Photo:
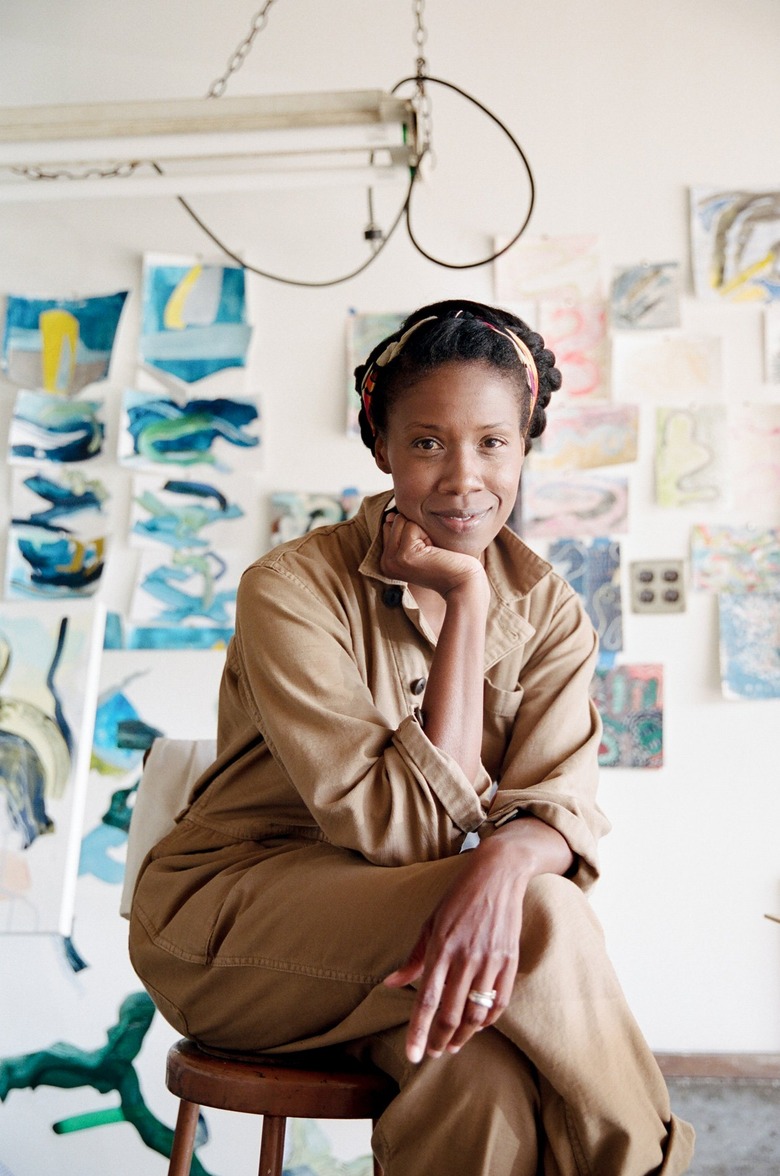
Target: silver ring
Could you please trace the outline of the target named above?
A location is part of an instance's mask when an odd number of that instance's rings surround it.
[[[492,1009],[498,992],[494,989],[486,992],[475,990],[471,990],[468,994],[467,999],[471,1002],[487,1009]]]

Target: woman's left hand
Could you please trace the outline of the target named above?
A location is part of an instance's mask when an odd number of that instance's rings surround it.
[[[407,1036],[407,1055],[412,1062],[419,1062],[426,1053],[434,1058],[446,1051],[456,1053],[475,1032],[495,1022],[509,1002],[518,967],[523,901],[529,878],[518,872],[517,852],[508,855],[496,836],[466,855],[463,871],[426,924],[407,962],[384,980],[389,987],[400,987],[420,981]],[[491,1009],[469,999],[469,992],[490,993],[496,991]]]

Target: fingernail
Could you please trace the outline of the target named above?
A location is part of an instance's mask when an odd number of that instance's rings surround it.
[[[429,1057],[434,1058],[440,1058],[442,1055],[442,1051],[438,1050],[429,1049],[427,1052]]]
[[[461,1046],[447,1046],[447,1052],[453,1055],[459,1053]]]
[[[422,1060],[423,1054],[422,1046],[417,1045],[413,1045],[408,1048],[407,1055],[411,1063],[418,1063]]]

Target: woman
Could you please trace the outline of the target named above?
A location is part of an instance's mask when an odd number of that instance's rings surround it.
[[[217,762],[197,783],[187,813],[148,858],[135,892],[131,930],[132,961],[158,1006],[175,1027],[213,1050],[288,1050],[349,1042],[397,1079],[401,1091],[377,1125],[372,1143],[387,1176],[583,1176],[639,1176],[685,1172],[692,1150],[692,1130],[672,1117],[663,1080],[622,996],[584,892],[597,876],[596,842],[607,826],[594,801],[600,725],[587,691],[596,659],[596,637],[573,591],[504,526],[513,508],[527,444],[544,429],[546,407],[561,378],[541,338],[508,312],[461,300],[422,307],[356,371],[362,436],[393,490],[366,500],[357,516],[276,548],[246,570],[239,592],[236,627],[221,686]]]

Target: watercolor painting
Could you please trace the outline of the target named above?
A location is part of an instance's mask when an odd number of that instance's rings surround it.
[[[98,591],[105,568],[108,540],[106,536],[79,537],[56,528],[30,523],[23,523],[9,527],[5,576],[6,596],[12,599],[29,599],[33,598],[55,600],[75,599],[92,596]]]
[[[223,472],[255,468],[257,460],[254,450],[260,445],[258,405],[250,398],[194,399],[181,403],[166,395],[130,389],[124,391],[119,446],[119,458],[123,465],[142,470],[152,470],[161,466],[187,467],[208,466]]]
[[[724,697],[731,700],[756,700],[780,697],[780,593],[722,594],[718,597],[720,643],[720,661],[722,692]]]
[[[308,533],[318,526],[340,522],[352,517],[357,513],[362,501],[362,494],[354,488],[347,488],[339,495],[301,493],[297,492],[277,492],[271,496],[271,544],[276,545]]]
[[[620,577],[620,546],[618,542],[602,538],[596,538],[589,542],[576,539],[560,539],[551,543],[548,550],[548,558],[555,571],[567,581],[580,597],[599,638],[600,655],[611,655],[623,649],[622,604]]]
[[[744,526],[697,524],[690,529],[691,582],[694,589],[715,593],[739,594],[780,592],[780,529],[762,529]]]
[[[754,524],[780,524],[780,404],[736,404],[730,412],[731,435],[730,442],[731,475],[733,480],[735,505],[744,519]]]
[[[408,313],[362,313],[351,309],[346,319],[346,430],[348,436],[359,437],[358,414],[360,405],[354,382],[354,370],[358,364],[364,363],[371,351],[388,336],[398,330]]]
[[[211,546],[246,547],[250,552],[257,549],[257,531],[258,493],[248,478],[221,478],[211,473],[202,479],[175,477],[169,478],[156,474],[138,474],[133,478],[130,525],[130,544],[139,547],[163,544],[174,549],[207,548]]]
[[[603,722],[602,742],[599,751],[599,764],[603,767],[621,767],[655,769],[663,766],[663,669],[662,665],[627,665],[610,668],[597,668],[591,688],[591,694]]]
[[[550,474],[537,474],[529,470],[524,472],[521,485],[522,536],[539,538],[598,537],[628,531],[628,480],[624,477],[608,477],[591,473],[576,472],[564,477]]]
[[[546,345],[554,352],[557,366],[564,378],[559,395],[566,400],[576,401],[608,399],[609,393],[606,304],[600,301],[552,301],[543,298],[538,305],[539,331],[544,338]]]
[[[764,381],[769,384],[780,384],[780,305],[773,304],[764,309]]]
[[[108,372],[114,341],[127,292],[123,291],[110,295],[73,300],[36,299],[8,296],[2,351],[2,365],[8,379],[23,388],[70,396],[92,383],[105,379]]]
[[[159,640],[165,640],[165,634],[174,634],[175,648],[212,648],[234,629],[235,601],[239,579],[248,562],[246,552],[225,549],[219,552],[209,549],[193,551],[144,550],[140,554],[138,576],[130,607],[130,622],[140,629],[159,628]],[[131,648],[140,648],[136,641],[127,640]],[[202,630],[208,631],[205,639],[198,635]]]
[[[95,400],[69,400],[46,393],[22,390],[17,393],[9,434],[9,458],[12,463],[25,463],[45,461],[56,463],[83,462],[97,457],[102,453],[105,431],[103,420],[103,402]]]
[[[780,299],[780,191],[746,191],[697,186],[690,190],[690,219],[692,260],[695,292],[701,298],[762,303]]]
[[[613,328],[630,330],[678,328],[681,322],[680,302],[681,286],[680,267],[677,261],[652,264],[648,263],[622,268],[615,271],[611,287],[611,320]]]
[[[225,368],[244,367],[252,329],[246,322],[245,277],[242,268],[217,265],[205,265],[195,259],[169,258],[158,255],[147,255],[144,260],[142,287],[142,315],[139,353],[142,363],[167,373],[189,385]]]
[[[612,388],[617,399],[633,401],[663,397],[667,400],[671,397],[720,398],[722,383],[722,342],[721,337],[689,334],[622,332],[613,337],[612,362]]]
[[[145,1102],[135,1064],[156,1012],[154,1004],[145,991],[130,993],[120,1004],[117,1023],[107,1029],[105,1043],[97,1048],[84,1048],[73,1043],[59,1041],[44,1049],[18,1056],[0,1058],[0,1101],[4,1101],[16,1090],[35,1090],[42,1086],[71,1090],[93,1091],[100,1095],[115,1093],[118,1097],[118,1105],[83,1110],[51,1124],[51,1128],[58,1136],[124,1122],[132,1126],[146,1146],[163,1156],[170,1157],[174,1132],[154,1115]],[[208,1141],[208,1133],[204,1118],[200,1114],[196,1142],[196,1148]],[[191,1169],[192,1176],[209,1176],[195,1154]]]
[[[711,505],[724,506],[730,503],[729,435],[726,407],[722,405],[707,404],[683,408],[659,408],[656,413],[655,498],[659,506],[670,508]]]
[[[61,468],[41,466],[33,470],[21,467],[11,470],[11,525],[29,524],[56,532],[76,533],[82,536],[106,533],[110,516],[109,508],[113,495],[112,479],[106,471],[95,472],[90,468],[85,469],[79,466]]]
[[[494,262],[495,292],[496,301],[500,303],[513,302],[539,298],[579,301],[601,298],[602,292],[599,238],[592,235],[551,236],[531,237],[524,236]]]
[[[535,438],[527,460],[527,468],[539,472],[559,470],[587,469],[636,461],[637,457],[639,414],[638,407],[633,405],[580,405],[576,407],[561,405],[550,415],[544,432],[540,438]]]
[[[68,612],[8,603],[0,605],[0,931],[70,934],[81,831],[98,685],[99,663],[103,635],[104,613],[99,607],[69,608]]]

